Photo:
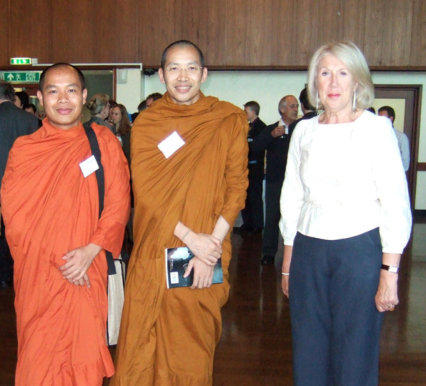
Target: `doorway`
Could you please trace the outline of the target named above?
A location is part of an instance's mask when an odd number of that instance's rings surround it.
[[[409,192],[413,211],[415,204],[416,182],[418,167],[417,163],[418,157],[419,135],[420,109],[422,85],[375,85],[375,102],[373,106],[378,110],[379,107],[386,105],[393,107],[395,111],[395,128],[406,134],[410,143],[410,164],[407,176]]]

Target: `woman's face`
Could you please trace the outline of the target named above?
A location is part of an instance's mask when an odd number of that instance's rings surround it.
[[[16,107],[21,108],[22,110],[23,106],[22,103],[18,95],[15,95],[14,103]]]
[[[356,87],[356,83],[352,75],[344,63],[332,54],[328,54],[323,57],[319,63],[316,79],[319,98],[326,112],[338,113],[347,112],[349,115],[352,111],[353,94]]]
[[[118,124],[121,120],[122,117],[121,112],[119,107],[113,107],[110,112],[110,116],[114,124]]]

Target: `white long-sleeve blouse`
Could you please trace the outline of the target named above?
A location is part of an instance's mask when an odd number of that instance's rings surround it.
[[[307,236],[330,240],[341,239],[356,236],[379,226],[383,253],[402,253],[410,237],[412,220],[407,183],[396,138],[389,120],[364,111],[359,118],[350,123],[330,124],[320,124],[317,117],[299,122],[293,133],[289,149],[285,178],[280,199],[281,214],[280,227],[285,245],[292,245],[297,231]]]

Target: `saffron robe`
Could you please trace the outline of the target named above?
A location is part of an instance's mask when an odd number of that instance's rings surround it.
[[[222,215],[231,227],[240,210],[244,207],[247,186],[248,124],[243,111],[229,103],[201,95],[199,100],[191,105],[176,105],[166,92],[163,98],[139,115],[132,129],[131,153],[132,178],[135,201],[134,234],[134,246],[128,270],[124,306],[116,362],[116,374],[111,381],[111,385],[206,385],[212,383],[213,360],[215,347],[221,335],[221,317],[220,310],[227,300],[229,291],[228,268],[231,257],[231,245],[229,232],[223,243],[222,265],[224,273],[224,283],[214,285],[206,289],[174,288],[167,291],[165,272],[165,248],[183,246],[182,242],[174,236],[175,225],[180,221],[195,232],[211,234],[218,219]],[[167,159],[156,145],[175,131],[183,138],[186,144]]]
[[[62,258],[67,252],[90,243],[96,244],[112,252],[115,258],[120,254],[125,226],[129,215],[129,173],[127,163],[118,140],[107,128],[96,124],[91,124],[98,138],[105,178],[105,197],[102,218],[98,219],[98,190],[95,172],[84,179],[79,163],[91,156],[90,146],[82,124],[67,130],[57,129],[45,119],[41,128],[32,135],[21,137],[16,141],[11,151],[2,184],[1,197],[7,238],[14,261],[15,308],[17,317],[18,357],[15,385],[101,385],[103,377],[113,375],[114,368],[106,343],[107,295],[107,265],[104,250],[97,254],[87,272],[92,287],[74,285],[64,278],[58,268],[66,263]]]

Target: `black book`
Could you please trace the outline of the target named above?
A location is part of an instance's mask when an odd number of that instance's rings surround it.
[[[194,256],[191,250],[187,247],[180,247],[176,248],[169,248],[165,249],[166,269],[166,274],[167,288],[186,287],[190,287],[193,282],[193,269],[189,276],[185,278],[183,276],[188,266],[189,262]],[[214,268],[212,284],[216,284],[223,283],[223,274],[221,260],[220,258]]]

